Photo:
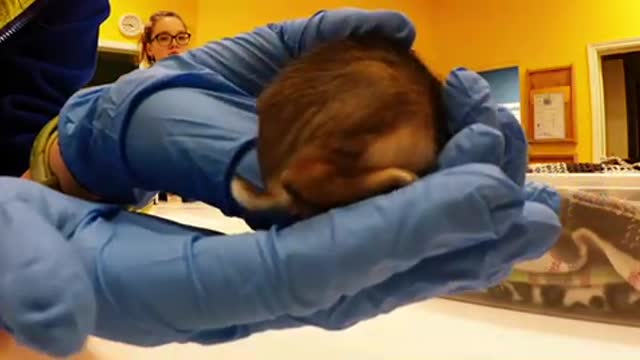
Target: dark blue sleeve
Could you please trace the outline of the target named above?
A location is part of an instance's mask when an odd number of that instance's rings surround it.
[[[110,9],[108,0],[49,0],[34,19],[0,46],[0,117],[0,154],[11,154],[11,156],[0,156],[0,175],[20,175],[27,169],[30,150],[33,141],[38,132],[52,117],[56,116],[60,109],[71,95],[90,81],[94,73],[97,59],[97,49],[99,26],[108,17]]]

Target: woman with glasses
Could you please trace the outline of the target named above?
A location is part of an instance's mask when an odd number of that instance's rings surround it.
[[[151,66],[156,62],[173,55],[177,55],[186,52],[191,39],[191,35],[188,31],[187,25],[179,14],[171,11],[158,11],[150,16],[149,21],[146,25],[139,41],[140,45],[139,62],[140,68],[147,68]],[[169,194],[161,191],[154,199],[154,203],[161,201],[168,201]],[[191,199],[183,199],[183,201],[188,201]]]
[[[141,67],[150,67],[156,62],[173,55],[181,54],[187,52],[191,37],[186,24],[179,14],[169,11],[158,11],[150,16],[149,21],[145,27],[140,39],[140,50],[139,59]]]

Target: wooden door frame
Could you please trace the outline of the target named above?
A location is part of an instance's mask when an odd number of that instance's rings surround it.
[[[595,163],[606,157],[606,118],[604,94],[604,87],[602,67],[602,57],[607,55],[628,53],[629,52],[640,51],[640,37],[613,41],[589,44],[587,47],[589,72],[590,78],[591,102],[592,124],[592,158]]]

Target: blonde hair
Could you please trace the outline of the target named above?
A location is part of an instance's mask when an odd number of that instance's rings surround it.
[[[149,56],[147,52],[148,47],[153,40],[152,38],[153,32],[158,21],[164,18],[171,17],[178,19],[183,25],[185,29],[187,29],[187,25],[180,15],[172,11],[158,11],[150,16],[148,22],[145,26],[143,31],[139,39],[139,48],[138,63],[141,68],[151,67],[155,63],[155,59]]]

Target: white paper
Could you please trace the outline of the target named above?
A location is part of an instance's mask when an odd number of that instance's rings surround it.
[[[539,140],[542,139],[565,139],[565,116],[564,97],[563,93],[550,93],[548,94],[538,94],[534,95],[534,138]]]

